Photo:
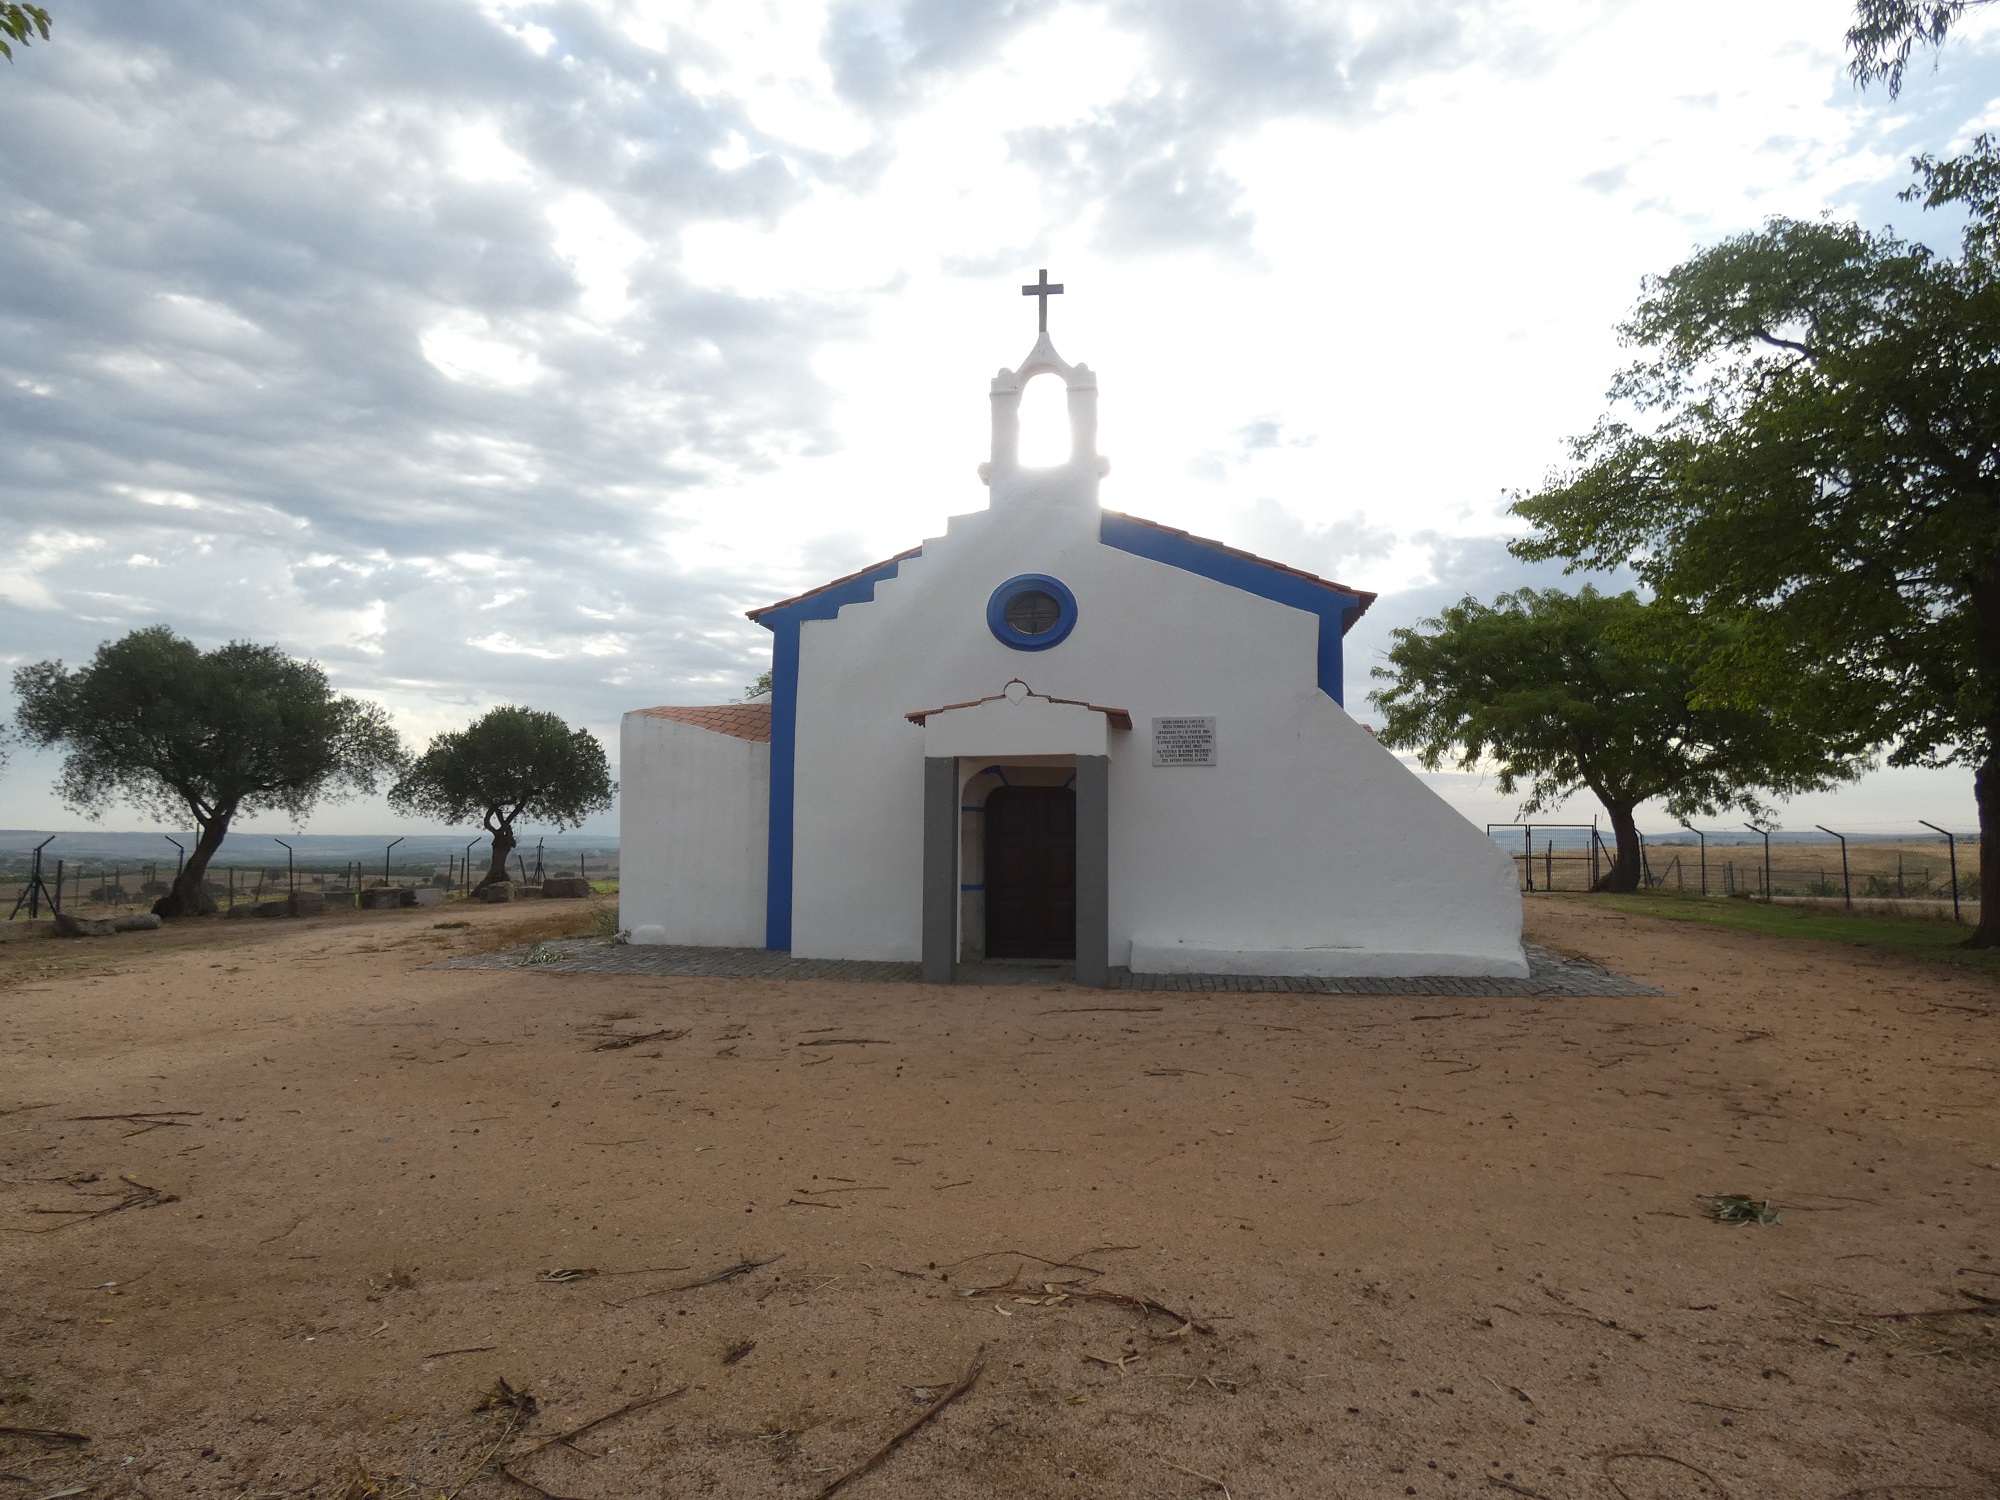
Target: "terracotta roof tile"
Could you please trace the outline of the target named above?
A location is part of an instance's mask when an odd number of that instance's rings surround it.
[[[709,706],[661,706],[635,710],[637,714],[683,723],[753,742],[770,742],[772,707],[766,702]]]

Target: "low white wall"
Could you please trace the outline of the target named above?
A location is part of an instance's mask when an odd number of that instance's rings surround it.
[[[620,924],[634,943],[762,947],[765,940],[767,842],[770,771],[770,745],[642,713],[627,713],[621,725],[620,806]]]

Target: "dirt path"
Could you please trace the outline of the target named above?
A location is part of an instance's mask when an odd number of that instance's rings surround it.
[[[91,1443],[0,1435],[0,1497],[228,1495],[809,1496],[874,1449],[985,1353],[980,1382],[843,1494],[891,1496],[1189,1496],[1346,1496],[1625,1496],[1982,1497],[2000,1493],[1999,1320],[1979,1313],[1884,1321],[1873,1313],[1981,1306],[1961,1293],[2000,1294],[2000,985],[1939,966],[1620,915],[1562,898],[1531,905],[1531,937],[1673,991],[1662,999],[1469,1001],[987,990],[447,971],[424,965],[551,914],[495,907],[277,925],[214,948],[184,934],[145,935],[0,991],[0,1423],[88,1433]],[[1705,1220],[1695,1194],[1768,1194],[1783,1222],[1735,1229]],[[527,1485],[482,1468],[631,1401],[682,1393],[508,1465]],[[473,1412],[501,1377],[540,1403]],[[670,1290],[749,1260],[767,1263],[696,1289]]]

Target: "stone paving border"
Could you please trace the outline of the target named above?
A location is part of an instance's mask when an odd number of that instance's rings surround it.
[[[532,968],[551,973],[810,980],[883,984],[921,982],[918,963],[795,959],[787,952],[756,949],[624,945],[600,937],[539,942],[530,947],[452,958],[433,967],[484,970]],[[1590,963],[1525,943],[1531,973],[1525,980],[1442,976],[1401,978],[1309,978],[1278,976],[1136,974],[1113,968],[1109,987],[1116,990],[1351,995],[1396,995],[1470,998],[1519,996],[1615,997],[1654,996],[1667,993]],[[1074,984],[1072,965],[984,963],[960,966],[959,982],[970,986]]]

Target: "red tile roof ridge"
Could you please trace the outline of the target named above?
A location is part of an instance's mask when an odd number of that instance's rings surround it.
[[[853,581],[873,572],[916,556],[924,550],[920,545],[859,569],[794,596],[744,612],[747,618],[757,620],[763,615],[801,602]]]
[[[639,715],[679,722],[753,742],[770,742],[772,709],[769,703],[734,704],[694,706],[660,706],[632,710]]]
[[[1130,713],[1125,709],[1098,705],[1082,700],[1062,698],[1036,692],[1020,679],[1016,678],[1027,691],[1025,696],[1039,698],[1053,705],[1078,706],[1106,715],[1110,726],[1128,732],[1133,728]],[[920,726],[924,725],[928,716],[971,707],[1006,698],[1004,687],[1002,692],[971,700],[943,705],[937,708],[906,713],[906,719]]]
[[[1363,601],[1355,617],[1367,609],[1378,597],[1377,592],[1358,589],[1225,543],[1142,517],[1105,508],[1104,514],[1187,540],[1196,544],[1326,588],[1332,591],[1353,596]]]

